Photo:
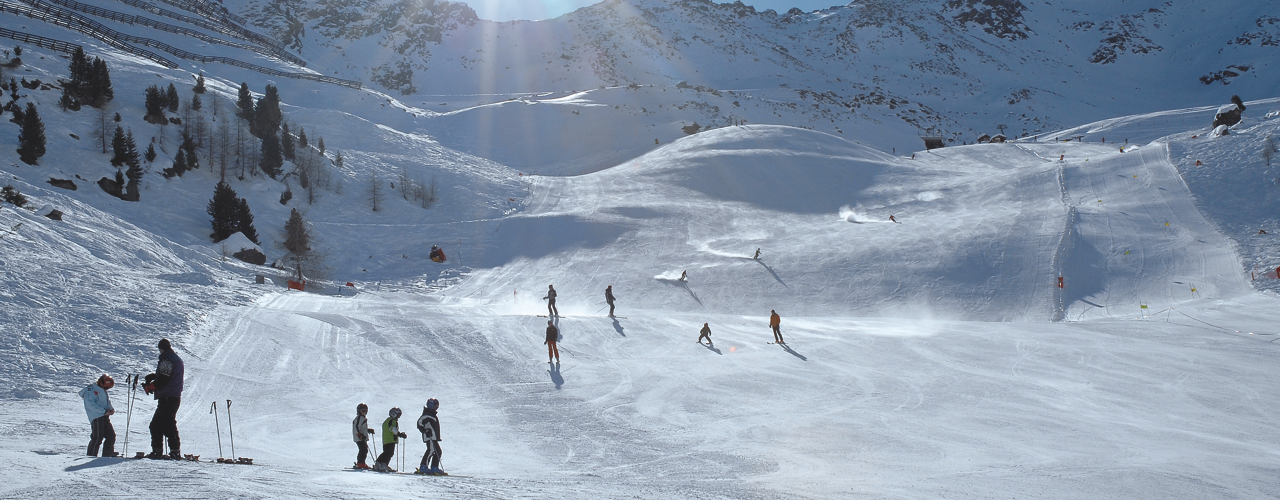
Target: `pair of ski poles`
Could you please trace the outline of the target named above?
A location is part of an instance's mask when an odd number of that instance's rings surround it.
[[[216,429],[219,448],[219,457],[223,458],[223,451],[221,442],[220,425],[217,410],[217,401],[213,401],[211,405],[210,413],[215,416],[215,427]],[[236,460],[234,449],[234,435],[230,408],[232,404],[232,400],[228,399],[226,401],[226,411],[228,415],[228,425],[231,441],[231,451],[233,456],[232,459]]]
[[[127,374],[125,384],[130,390],[128,396],[128,400],[126,418],[126,429],[125,438],[124,455],[128,456],[129,433],[133,404],[136,398],[136,392],[139,379],[139,374]]]

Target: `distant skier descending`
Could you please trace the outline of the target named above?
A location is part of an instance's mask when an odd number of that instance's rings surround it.
[[[614,303],[616,299],[613,294],[611,285],[607,285],[605,292],[605,300],[609,307],[609,317],[614,317],[615,306]]]
[[[549,285],[547,295],[543,299],[548,301],[548,315],[553,317],[558,315],[558,309],[556,306],[556,298],[557,294],[553,286],[554,285]]]
[[[382,434],[383,452],[378,456],[373,469],[382,472],[397,472],[389,467],[390,462],[394,455],[396,446],[401,438],[406,438],[408,435],[400,431],[398,427],[398,419],[402,413],[398,407],[394,407],[389,410],[389,416],[384,421],[382,425]]]
[[[374,429],[368,427],[367,412],[368,414],[368,406],[361,402],[357,407],[357,414],[353,421],[353,438],[358,447],[357,459],[354,465],[355,469],[371,469],[366,463],[366,459],[368,454],[368,443],[370,436],[374,434]]]
[[[420,466],[417,473],[432,475],[447,475],[440,467],[442,452],[439,442],[442,441],[440,429],[440,424],[437,414],[439,401],[433,398],[428,400],[424,406],[423,413],[417,421],[417,427],[421,434],[426,447]]]
[[[775,310],[771,310],[770,325],[774,334],[775,342],[779,344],[786,344],[780,332],[780,317]]]
[[[677,279],[682,282],[687,282],[687,270],[683,271],[682,270],[682,275]]]
[[[711,345],[712,343],[710,336],[711,334],[711,330],[709,327],[709,323],[704,323],[703,327],[700,331],[700,335],[698,339],[698,343],[702,345],[702,340],[704,337],[707,341],[707,345]]]
[[[91,439],[87,449],[87,456],[97,457],[100,445],[103,457],[115,457],[120,455],[115,450],[116,434],[109,418],[115,411],[109,399],[108,392],[114,385],[114,379],[108,375],[103,374],[93,383],[79,391],[79,396],[83,399],[86,413],[90,421],[91,427]]]
[[[549,320],[547,324],[546,335],[544,343],[548,346],[549,363],[554,361],[554,362],[558,363],[558,350],[557,345],[558,333],[558,329],[554,326],[553,322]]]
[[[146,386],[144,391],[148,394],[153,394],[158,404],[149,427],[151,434],[151,445],[152,451],[147,458],[164,458],[164,442],[168,439],[169,453],[168,458],[181,460],[180,439],[176,421],[176,414],[180,406],[184,375],[184,363],[174,351],[168,339],[161,339],[156,347],[161,351],[156,372],[145,376]]]

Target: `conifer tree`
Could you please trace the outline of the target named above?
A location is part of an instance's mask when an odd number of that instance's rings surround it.
[[[162,176],[166,178],[171,178],[177,176],[181,176],[187,169],[187,162],[185,150],[179,149],[177,153],[175,154],[172,166],[162,171]]]
[[[238,227],[239,231],[248,239],[256,244],[260,244],[256,230],[253,224],[254,219],[247,202],[244,198],[238,198],[236,211]]]
[[[170,113],[175,113],[178,111],[180,104],[180,98],[173,83],[170,83],[167,90],[166,97],[167,106]]]
[[[68,82],[63,88],[58,103],[59,107],[65,111],[78,111],[81,107],[75,96],[72,85]]]
[[[287,122],[281,124],[281,152],[284,158],[290,161],[296,161],[295,150],[293,135],[290,135]]]
[[[154,147],[154,143],[149,143],[148,147],[144,155],[147,162],[154,162],[157,156],[157,154]]]
[[[167,96],[163,93],[157,85],[151,85],[145,91],[145,99],[144,104],[148,121],[164,120],[164,110],[167,105]]]
[[[274,179],[281,171],[283,160],[279,139],[274,133],[264,135],[261,141],[261,154],[260,169],[269,176]]]
[[[285,239],[283,245],[290,253],[301,256],[310,253],[310,240],[311,236],[304,220],[296,208],[293,208],[289,218],[284,227],[285,231]]]
[[[239,207],[238,198],[234,190],[224,182],[220,182],[216,185],[213,197],[207,206],[207,212],[210,216],[213,232],[210,236],[215,243],[222,241],[233,234],[239,231]]]
[[[305,133],[305,129],[300,127],[298,137],[298,143],[300,147],[304,148],[308,148],[308,142],[307,137]]]
[[[102,59],[95,57],[92,65],[92,69],[89,80],[88,103],[94,107],[101,108],[114,99],[114,92],[111,81],[108,67]]]
[[[254,107],[254,117],[251,126],[251,133],[259,137],[277,133],[283,120],[282,114],[279,107],[280,101],[277,88],[272,85],[267,85],[263,97],[258,100]]]
[[[122,127],[117,125],[111,142],[112,146],[113,155],[110,161],[112,166],[120,167],[125,164],[126,156],[126,151],[125,132]]]
[[[249,121],[251,126],[253,121],[254,113],[254,105],[251,93],[246,83],[242,83],[239,92],[237,102],[237,116]]]
[[[200,168],[198,156],[196,152],[196,144],[190,135],[183,133],[183,141],[180,146],[180,150],[186,153],[185,171],[195,170]]]
[[[130,129],[126,134],[124,142],[125,143],[124,156],[124,164],[128,166],[130,170],[136,169],[141,170],[141,160],[139,152],[137,149],[135,140]]]
[[[26,109],[22,114],[21,126],[18,138],[19,146],[17,150],[22,161],[31,165],[35,165],[40,157],[46,153],[46,146],[45,127],[38,113],[34,103],[28,102]]]
[[[69,91],[72,96],[79,99],[83,99],[85,95],[84,93],[92,73],[92,64],[87,58],[82,48],[77,46],[71,57],[69,65],[69,79],[64,86],[64,91]]]
[[[322,136],[317,141],[317,145],[319,152],[323,155],[325,152],[325,144]]]
[[[140,197],[139,188],[141,180],[143,176],[143,171],[139,163],[135,161],[130,165],[124,175],[128,178],[125,201],[139,201]]]
[[[202,94],[206,92],[205,80],[202,73],[197,76],[195,85],[192,90],[197,94]]]
[[[202,107],[202,102],[198,94],[193,94],[190,103],[192,111],[200,111]]]

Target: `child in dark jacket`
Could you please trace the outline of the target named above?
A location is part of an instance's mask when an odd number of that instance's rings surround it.
[[[439,401],[433,398],[427,401],[422,414],[417,422],[417,427],[422,434],[426,449],[417,473],[431,475],[448,475],[440,467],[440,462],[442,451],[439,444],[442,440],[440,436],[440,424],[437,414]]]

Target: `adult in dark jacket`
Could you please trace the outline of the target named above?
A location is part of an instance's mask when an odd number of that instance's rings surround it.
[[[616,299],[613,294],[611,285],[607,285],[605,292],[605,300],[609,307],[609,317],[614,317],[614,303]]]
[[[548,325],[546,331],[546,339],[544,343],[548,346],[549,363],[553,361],[553,360],[558,363],[558,347],[557,349],[558,330],[554,325],[552,321],[548,321]]]
[[[549,285],[547,294],[544,298],[544,300],[548,300],[548,308],[549,316],[558,316],[558,309],[556,306],[556,299],[557,293],[554,289],[553,285]]]
[[[698,339],[698,343],[702,344],[702,339],[706,338],[707,342],[707,346],[713,344],[710,337],[711,331],[709,327],[709,323],[704,323],[703,327],[700,331],[700,335]]]
[[[149,427],[151,435],[151,452],[147,458],[164,458],[164,443],[167,438],[170,452],[169,458],[182,458],[179,434],[176,423],[176,414],[180,406],[184,375],[184,365],[182,359],[174,352],[168,339],[161,339],[158,344],[160,353],[156,372],[146,376],[146,393],[153,394],[158,404]]]

